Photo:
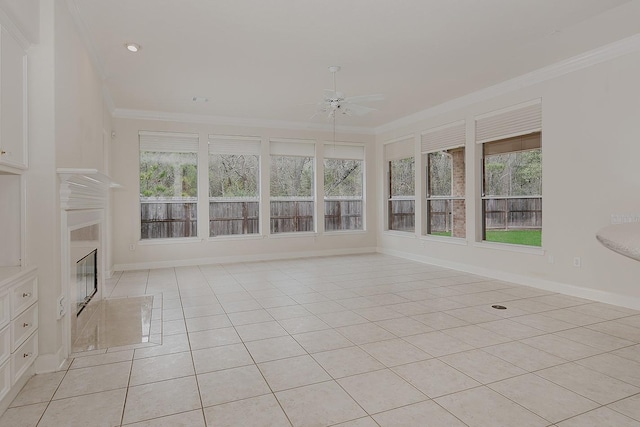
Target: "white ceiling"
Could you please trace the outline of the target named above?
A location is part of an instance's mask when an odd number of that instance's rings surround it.
[[[367,128],[374,128],[455,98],[637,33],[640,16],[640,0],[69,0],[76,6],[75,15],[97,58],[108,90],[117,109],[216,116],[252,120],[271,120],[323,124],[327,119],[312,116],[325,88],[333,87],[328,65],[343,66],[337,77],[337,87],[348,96],[381,93],[387,99],[369,105],[379,109],[364,117],[338,117],[339,124]],[[137,54],[131,54],[122,46],[128,41],[140,44],[143,49]],[[208,103],[193,103],[193,96],[208,97]]]

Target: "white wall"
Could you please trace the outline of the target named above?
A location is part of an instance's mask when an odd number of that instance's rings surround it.
[[[206,169],[208,134],[260,136],[263,141],[263,155],[267,154],[267,140],[279,137],[305,139],[316,139],[318,143],[332,139],[331,133],[314,131],[255,128],[245,128],[226,126],[129,119],[114,119],[114,129],[117,135],[113,143],[112,178],[125,188],[113,192],[114,201],[113,216],[114,229],[113,234],[114,261],[116,269],[128,269],[212,262],[220,262],[302,256],[336,253],[372,251],[375,247],[375,185],[373,172],[366,175],[370,178],[366,181],[366,213],[369,229],[365,232],[336,233],[286,237],[282,235],[259,238],[246,236],[233,238],[216,237],[210,239],[207,234],[208,207],[206,203],[201,204],[197,217],[205,219],[201,240],[168,244],[148,241],[140,243],[139,181],[138,132],[142,130],[198,133],[200,137],[199,193],[205,197],[208,193]],[[366,167],[373,171],[375,150],[372,135],[338,134],[337,141],[367,142],[366,155]],[[268,194],[268,170],[262,170],[263,194]],[[263,207],[263,212],[268,213],[268,204]],[[134,251],[128,250],[132,243],[135,247]]]
[[[93,168],[103,171],[103,128],[110,132],[110,121],[104,113],[104,102],[102,92],[102,81],[79,36],[65,2],[53,0],[41,0],[40,5],[39,33],[40,41],[28,49],[29,137],[29,168],[25,173],[27,190],[26,263],[39,266],[39,348],[40,356],[37,363],[38,371],[55,369],[62,360],[63,339],[63,324],[56,319],[57,298],[62,294],[59,189],[59,184],[56,169],[60,167]]]
[[[417,225],[417,233],[403,236],[387,232],[380,233],[378,243],[381,251],[564,292],[640,309],[640,264],[604,248],[595,239],[596,231],[610,223],[611,214],[640,214],[640,82],[640,53],[632,53],[559,77],[502,95],[391,130],[377,136],[378,154],[382,152],[383,143],[399,136],[414,135],[418,144],[420,132],[440,125],[463,119],[467,120],[467,234],[466,245],[456,245],[421,236],[421,225]],[[474,116],[527,101],[542,97],[543,130],[542,134],[543,168],[543,250],[538,254],[497,249],[493,246],[477,242],[481,234],[480,183],[480,149],[474,142]],[[378,206],[378,227],[383,230],[384,207]],[[573,267],[573,257],[581,257],[582,267]],[[416,171],[425,170],[419,156],[416,160]],[[383,175],[379,172],[376,183],[382,185]]]
[[[95,67],[76,28],[65,2],[56,2],[55,66],[56,120],[56,157],[57,167],[90,168],[104,172],[104,164],[103,129],[109,129],[108,116],[104,115],[104,105],[102,91],[102,79]]]
[[[39,41],[40,31],[39,24],[40,26],[40,0],[0,0],[0,10],[6,14],[11,23],[17,27],[20,32],[29,43],[36,43]]]

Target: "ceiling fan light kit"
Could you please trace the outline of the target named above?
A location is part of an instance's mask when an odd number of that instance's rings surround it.
[[[374,101],[379,101],[385,99],[381,94],[370,95],[365,95],[350,97],[345,97],[344,93],[337,91],[336,78],[336,73],[341,70],[340,66],[334,65],[327,68],[332,73],[333,81],[333,89],[324,89],[324,99],[318,105],[318,113],[326,113],[328,119],[335,118],[336,114],[352,116],[363,116],[377,109],[365,106],[358,104]]]

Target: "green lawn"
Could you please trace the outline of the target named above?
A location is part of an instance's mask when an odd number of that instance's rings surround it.
[[[508,230],[504,231],[486,231],[486,241],[493,242],[516,244],[532,246],[541,246],[541,230]]]
[[[445,236],[450,237],[451,235],[451,231],[448,232],[444,231],[442,232],[432,232],[431,235],[436,236]]]

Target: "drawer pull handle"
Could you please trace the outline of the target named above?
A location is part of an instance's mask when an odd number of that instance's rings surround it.
[[[27,358],[31,356],[33,354],[30,352],[28,353],[23,353],[23,358]]]
[[[23,327],[26,328],[32,325],[28,323],[23,323]]]
[[[30,293],[24,293],[23,292],[22,297],[25,298],[31,297],[32,294]]]

